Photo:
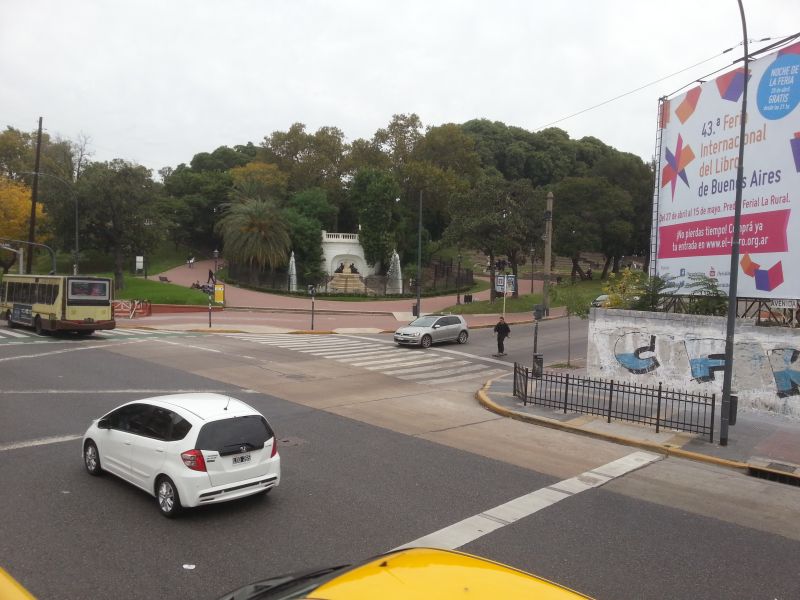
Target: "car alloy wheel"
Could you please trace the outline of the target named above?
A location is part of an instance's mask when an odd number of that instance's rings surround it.
[[[178,493],[172,481],[169,477],[163,476],[158,480],[157,487],[157,498],[159,509],[162,515],[171,518],[175,516],[179,512],[181,507]]]
[[[101,470],[99,454],[96,446],[92,441],[88,441],[85,446],[84,453],[84,461],[87,472],[91,475],[95,476],[99,475]]]
[[[421,346],[424,348],[428,348],[432,345],[432,340],[431,336],[427,335],[426,335],[422,337],[421,342]]]
[[[460,331],[459,335],[457,340],[459,344],[465,344],[468,338],[468,333],[465,331]]]

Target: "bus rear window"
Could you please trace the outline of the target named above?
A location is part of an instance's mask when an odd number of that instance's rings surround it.
[[[77,280],[69,279],[68,300],[83,300],[87,299],[98,300],[109,299],[109,287],[108,282],[102,281],[95,281]]]

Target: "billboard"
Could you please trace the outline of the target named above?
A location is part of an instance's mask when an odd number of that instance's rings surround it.
[[[672,278],[679,287],[677,293],[690,294],[691,276],[696,273],[716,278],[722,291],[728,293],[739,148],[741,102],[745,77],[743,68],[738,68],[665,101],[661,113],[661,150],[654,216],[657,249],[653,270],[659,277]],[[737,293],[738,297],[783,298],[800,298],[800,106],[800,42],[750,62],[743,169],[740,253]]]

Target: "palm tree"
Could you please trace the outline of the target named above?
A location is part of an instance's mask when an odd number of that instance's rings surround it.
[[[259,270],[267,267],[271,269],[287,264],[290,245],[288,228],[275,205],[269,201],[257,199],[246,199],[242,201],[229,204],[224,215],[215,226],[216,231],[223,236],[225,256],[227,260],[257,267]]]

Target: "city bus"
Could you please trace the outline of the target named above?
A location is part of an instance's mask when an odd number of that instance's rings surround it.
[[[0,283],[0,317],[4,317],[9,327],[22,326],[32,327],[40,335],[45,332],[69,331],[88,336],[96,330],[108,330],[116,328],[112,306],[113,285],[111,279],[87,276],[21,275],[6,274]]]

